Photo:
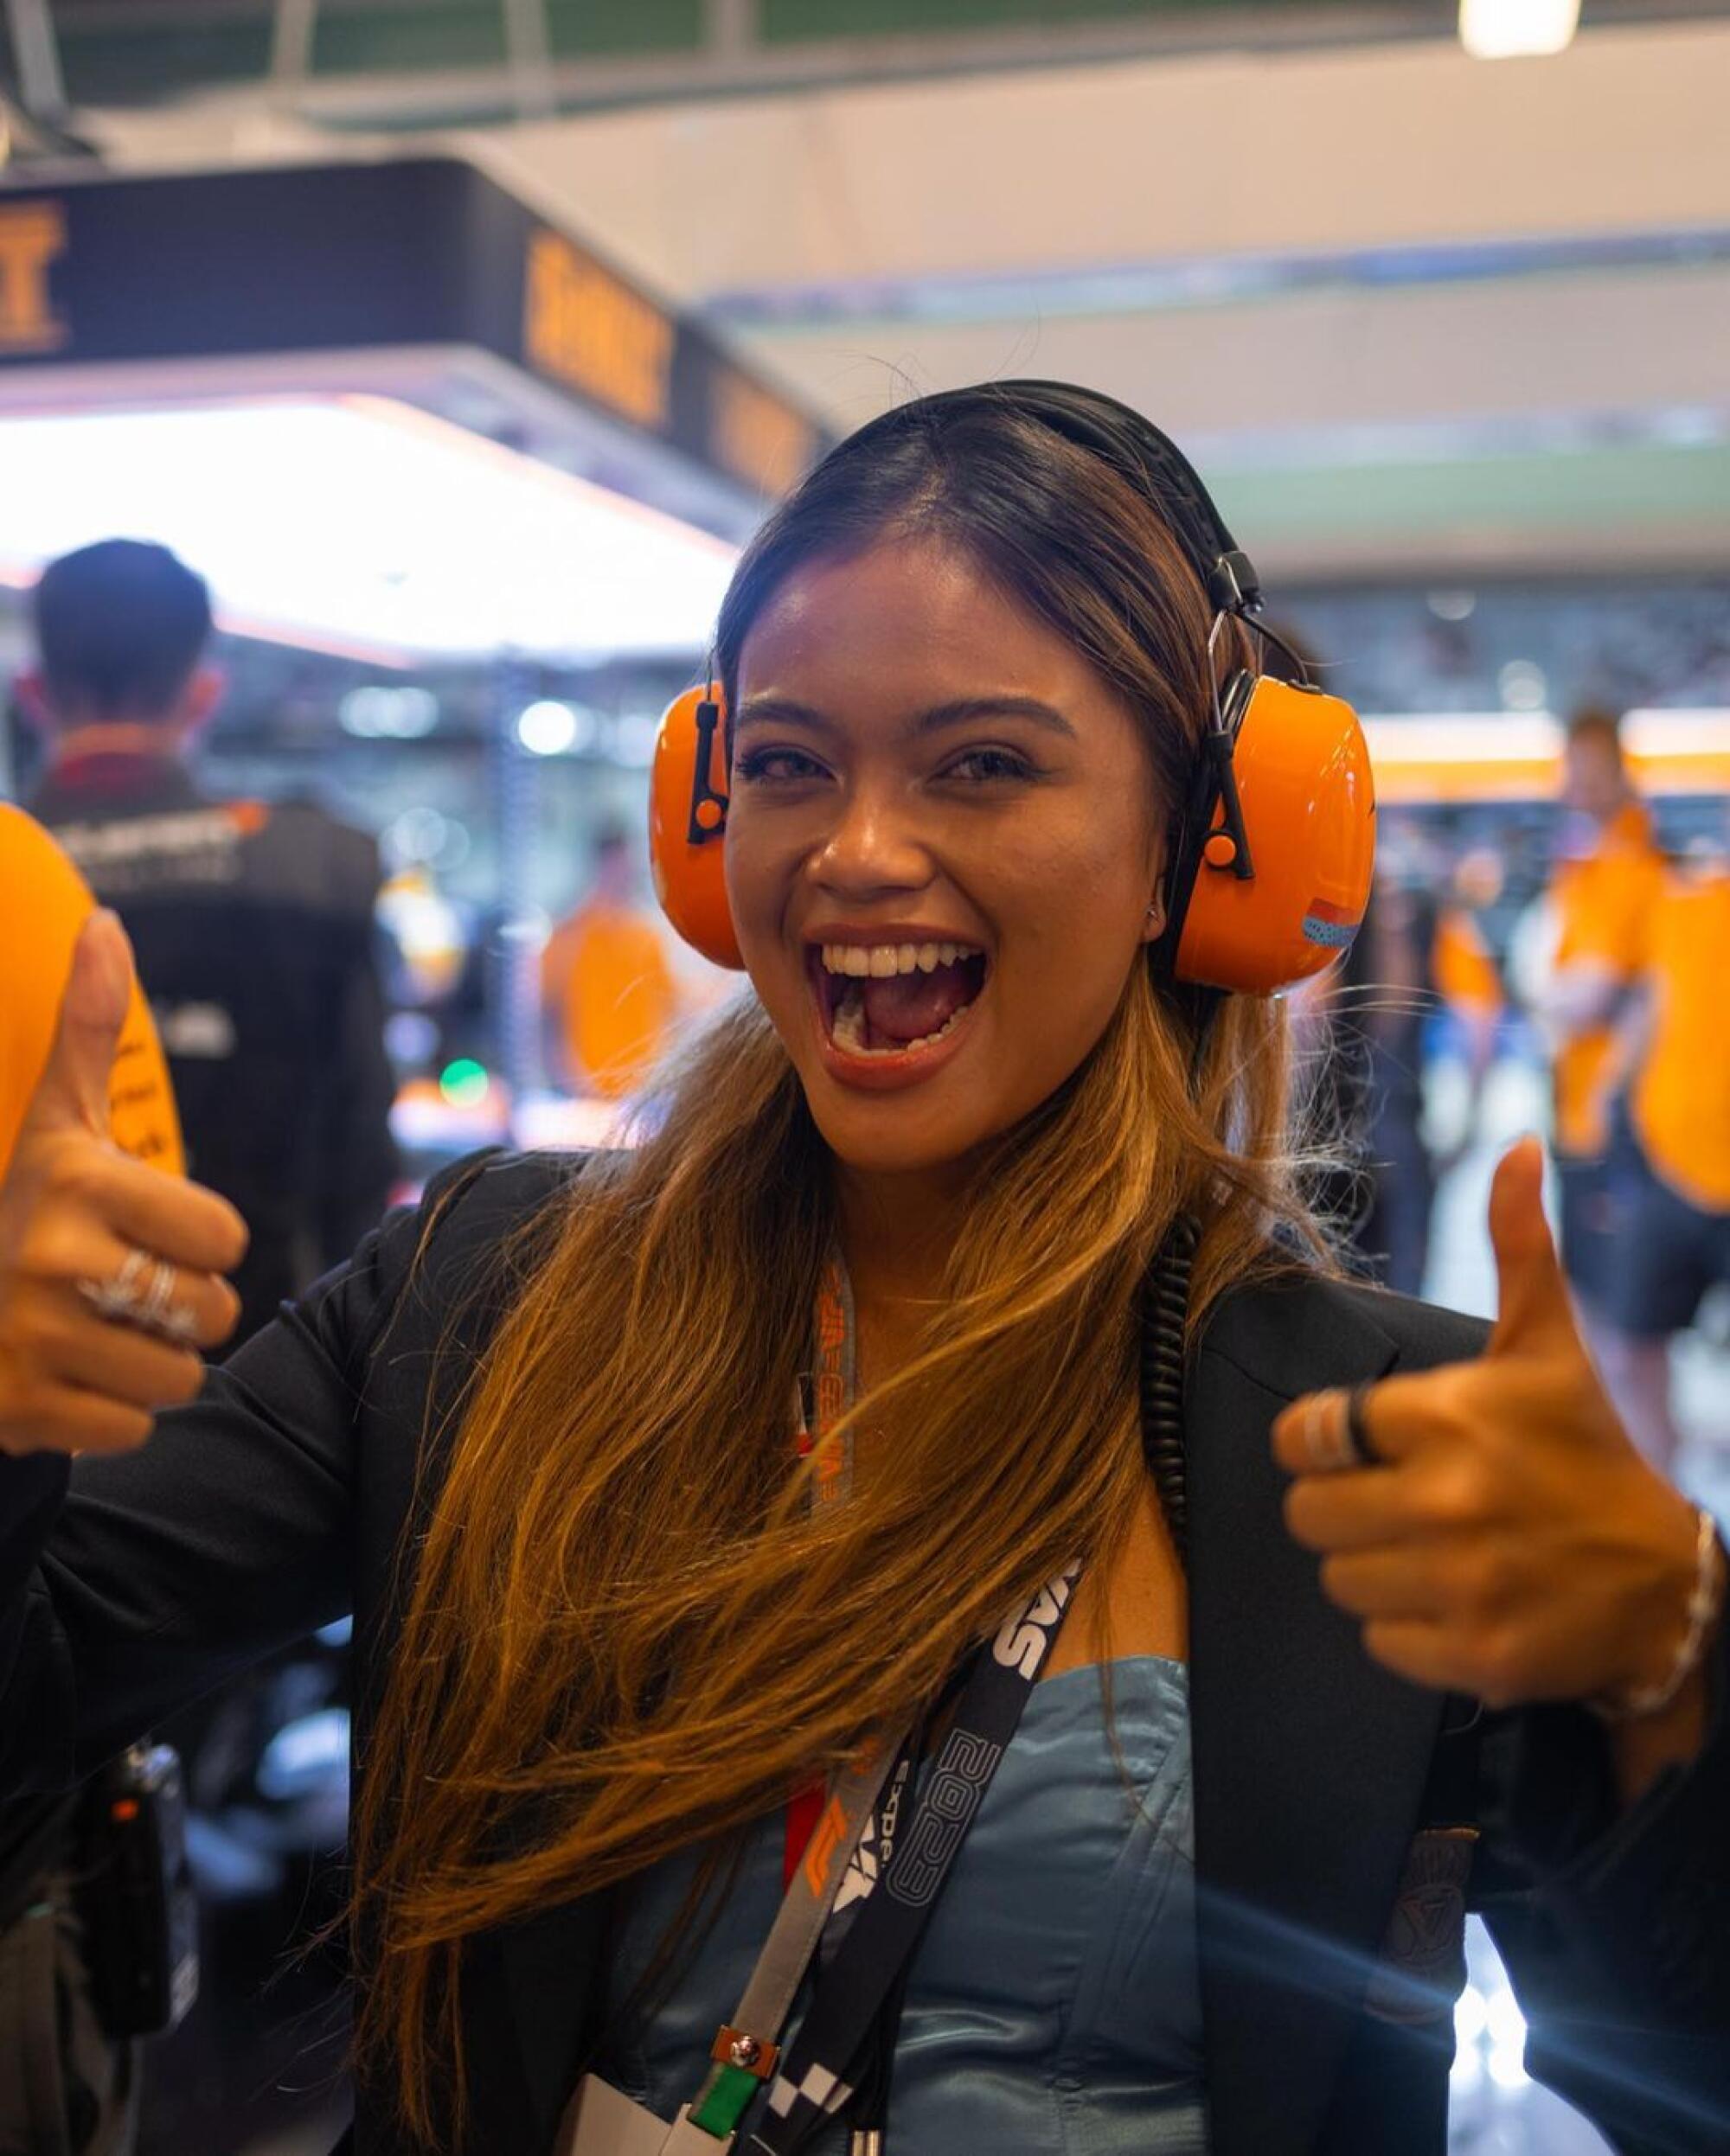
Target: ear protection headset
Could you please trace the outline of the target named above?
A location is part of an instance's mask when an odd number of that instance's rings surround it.
[[[1246,994],[1274,994],[1319,972],[1352,943],[1368,902],[1374,862],[1374,798],[1367,747],[1356,714],[1342,699],[1252,669],[1238,669],[1221,685],[1214,665],[1213,708],[1167,867],[1169,916],[1154,955],[1163,977],[1176,982]],[[1024,380],[942,393],[886,413],[849,438],[849,452],[872,438],[976,412],[1022,414],[1103,459],[1156,504],[1184,550],[1215,610],[1208,647],[1211,663],[1228,617],[1251,625],[1262,601],[1259,579],[1189,463],[1158,428],[1117,400],[1064,384]],[[676,698],[663,719],[651,778],[650,849],[660,902],[680,936],[718,965],[741,968],[721,867],[727,802],[727,730],[719,684],[710,682]]]

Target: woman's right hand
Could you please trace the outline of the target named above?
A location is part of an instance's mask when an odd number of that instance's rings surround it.
[[[145,1441],[157,1410],[190,1400],[203,1383],[202,1348],[215,1347],[228,1337],[239,1315],[239,1298],[221,1275],[240,1263],[248,1239],[240,1215],[216,1193],[129,1157],[108,1138],[110,1072],[132,991],[132,955],[117,917],[99,911],[86,923],[77,944],[53,1049],[0,1183],[0,1453],[125,1451]],[[130,1302],[134,1317],[117,1314]]]

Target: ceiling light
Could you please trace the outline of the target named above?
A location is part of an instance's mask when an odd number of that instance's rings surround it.
[[[349,395],[0,417],[0,581],[29,583],[53,557],[99,539],[124,535],[160,541],[210,580],[225,627],[400,664],[503,652],[586,660],[614,654],[686,653],[703,648],[737,555],[734,547],[687,523],[389,399]]]
[[[552,700],[541,700],[529,704],[518,716],[516,730],[522,748],[536,756],[552,756],[565,753],[573,746],[577,733],[577,713],[569,705]]]
[[[1552,54],[1564,50],[1573,40],[1579,21],[1579,0],[1460,0],[1459,35],[1464,48],[1472,58],[1489,59]]]

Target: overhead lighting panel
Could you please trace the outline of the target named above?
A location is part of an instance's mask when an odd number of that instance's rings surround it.
[[[400,665],[506,653],[574,661],[700,649],[708,641],[738,549],[695,527],[387,397],[350,395],[251,399],[155,408],[0,414],[0,579],[29,582],[48,560],[95,540],[119,536],[158,540],[208,579],[227,627]]]
[[[1460,0],[1459,39],[1468,55],[1483,59],[1547,55],[1561,52],[1571,43],[1578,26],[1580,0]]]

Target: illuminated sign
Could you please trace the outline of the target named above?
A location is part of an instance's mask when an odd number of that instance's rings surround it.
[[[54,314],[48,281],[49,266],[65,251],[65,214],[58,202],[35,201],[14,205],[0,204],[0,354],[54,350],[67,342],[67,325]]]
[[[666,316],[556,234],[540,229],[528,243],[523,341],[527,357],[538,368],[644,425],[663,428],[669,420],[675,324]]]
[[[789,492],[812,460],[816,444],[814,430],[794,409],[743,375],[730,371],[717,377],[714,393],[713,447],[720,460],[738,476],[772,496]]]

